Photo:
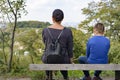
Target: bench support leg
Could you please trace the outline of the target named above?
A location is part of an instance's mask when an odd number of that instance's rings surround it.
[[[52,71],[50,71],[49,74],[49,80],[52,80]]]
[[[119,71],[115,71],[115,80],[120,80],[120,69]]]

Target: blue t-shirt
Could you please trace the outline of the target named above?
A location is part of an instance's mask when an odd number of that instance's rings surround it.
[[[88,63],[93,64],[104,64],[108,63],[108,53],[110,46],[110,40],[107,38],[103,36],[94,36],[88,40],[87,45],[87,49],[86,56],[87,54]]]

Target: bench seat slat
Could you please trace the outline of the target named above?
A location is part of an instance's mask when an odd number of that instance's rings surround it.
[[[32,70],[120,70],[120,64],[30,64],[29,69]]]

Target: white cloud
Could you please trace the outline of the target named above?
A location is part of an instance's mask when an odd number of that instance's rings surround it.
[[[27,7],[32,9],[37,8],[44,5],[49,1],[46,0],[34,0],[36,1],[31,0],[27,0]]]
[[[84,17],[86,16],[82,15],[82,13],[81,9],[88,6],[87,5],[87,4],[92,1],[94,0],[92,0],[27,0],[27,8],[26,8],[28,12],[28,15],[24,16],[21,20],[32,20],[47,21],[52,22],[51,19],[51,15],[54,9],[58,8],[63,10],[65,15],[64,23],[65,22],[79,22],[84,19]],[[101,1],[99,0],[95,0],[96,1]]]

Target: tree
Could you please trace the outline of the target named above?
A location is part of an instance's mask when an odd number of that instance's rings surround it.
[[[22,56],[24,52],[27,51],[29,52],[29,55],[31,59],[31,63],[35,63],[35,59],[39,59],[43,50],[44,46],[43,41],[42,43],[42,38],[41,33],[42,35],[42,29],[38,28],[40,29],[33,29],[35,28],[26,29],[25,31],[21,30],[24,28],[20,28],[20,30],[23,32],[19,32],[18,35],[15,35],[19,37],[16,37],[16,41],[21,44],[19,45],[23,47],[22,52],[23,50]]]
[[[90,27],[91,29],[91,25],[92,27],[95,23],[100,22],[101,22],[106,26],[107,32],[107,34],[106,35],[110,37],[112,39],[114,39],[120,41],[120,26],[119,28],[120,24],[119,22],[120,20],[120,16],[119,18],[120,14],[119,15],[120,11],[120,6],[119,8],[120,4],[119,5],[120,1],[116,0],[108,0],[110,1],[105,1],[97,2],[99,3],[93,2],[89,3],[87,8],[82,9],[83,13],[84,14],[86,15],[86,19],[79,24],[79,27],[82,28],[87,29],[89,33],[91,31]]]
[[[4,15],[5,16],[9,19],[8,20],[10,23],[14,22],[11,26],[11,37],[10,52],[10,56],[8,64],[8,71],[11,71],[12,64],[12,60],[14,49],[13,50],[14,46],[14,42],[15,32],[17,24],[18,18],[22,17],[21,16],[22,11],[24,14],[26,10],[25,9],[25,5],[26,7],[25,2],[24,0],[0,0],[0,5],[3,5],[1,6],[0,7],[1,11]]]

